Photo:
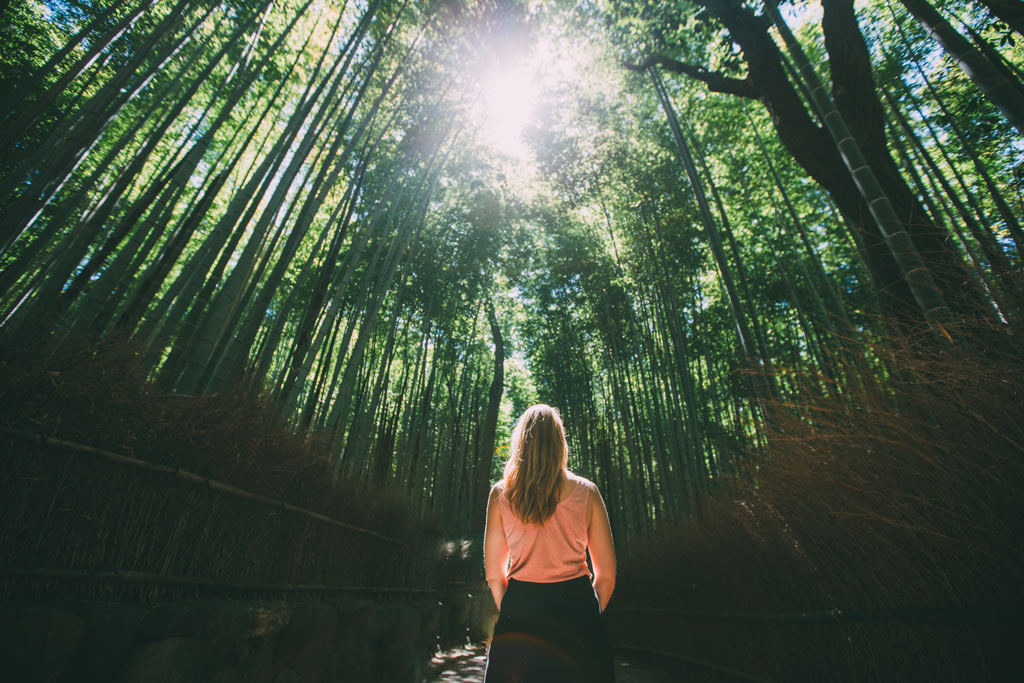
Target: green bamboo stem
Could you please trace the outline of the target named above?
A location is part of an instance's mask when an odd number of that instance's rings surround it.
[[[938,324],[952,319],[952,314],[930,272],[911,242],[910,237],[853,136],[803,50],[774,6],[769,5],[767,10],[796,64],[799,72],[806,81],[816,107],[822,112],[824,124],[837,146],[845,164],[862,195],[894,259],[902,271],[916,303],[929,323]]]

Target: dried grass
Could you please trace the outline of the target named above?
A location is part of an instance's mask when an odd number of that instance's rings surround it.
[[[800,399],[773,405],[767,431],[768,455],[753,459],[745,475],[713,494],[701,519],[630,545],[621,569],[622,603],[728,613],[786,613],[838,609],[875,613],[888,609],[906,617],[858,621],[750,621],[625,613],[616,620],[617,631],[739,670],[780,680],[1001,680],[1014,672],[1022,630],[1016,609],[1024,605],[1024,379],[1020,337],[985,333],[966,335],[972,344],[936,345],[919,336],[850,348],[849,352],[879,358],[891,373],[884,382],[845,387],[845,393],[822,392],[823,378],[805,374],[797,378]],[[1000,608],[1004,619],[978,618],[971,608]],[[919,607],[944,610],[929,621],[911,611]]]

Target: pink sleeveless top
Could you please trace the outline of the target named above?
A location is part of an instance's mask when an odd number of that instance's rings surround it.
[[[586,561],[586,551],[588,543],[586,513],[590,490],[594,485],[588,480],[567,471],[568,479],[573,486],[568,496],[559,502],[553,515],[541,526],[523,524],[513,511],[504,493],[504,481],[495,485],[501,489],[500,504],[502,524],[510,554],[510,564],[507,577],[530,582],[547,583],[573,579],[583,575],[591,576]]]

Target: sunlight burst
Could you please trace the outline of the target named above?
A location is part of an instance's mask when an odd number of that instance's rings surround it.
[[[556,119],[561,120],[573,110],[571,99],[579,89],[600,87],[589,80],[583,85],[595,57],[593,47],[578,37],[549,33],[537,30],[527,39],[506,42],[475,72],[476,88],[474,92],[471,117],[479,134],[479,141],[504,160],[505,173],[514,167],[524,171],[534,165],[530,163],[533,141],[528,145],[530,127],[536,126],[543,130]]]
[[[511,156],[521,158],[527,154],[527,148],[523,140],[523,132],[533,113],[537,98],[538,90],[536,74],[525,68],[495,70],[484,82],[484,96],[486,112],[486,135],[491,144],[498,150]]]

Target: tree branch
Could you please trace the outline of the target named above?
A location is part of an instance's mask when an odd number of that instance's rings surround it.
[[[759,98],[760,93],[748,79],[740,79],[725,76],[717,72],[709,71],[701,67],[678,61],[671,58],[659,55],[648,56],[641,64],[634,64],[623,61],[625,68],[636,71],[643,71],[654,65],[660,65],[667,70],[687,75],[703,82],[713,91],[753,99]]]

